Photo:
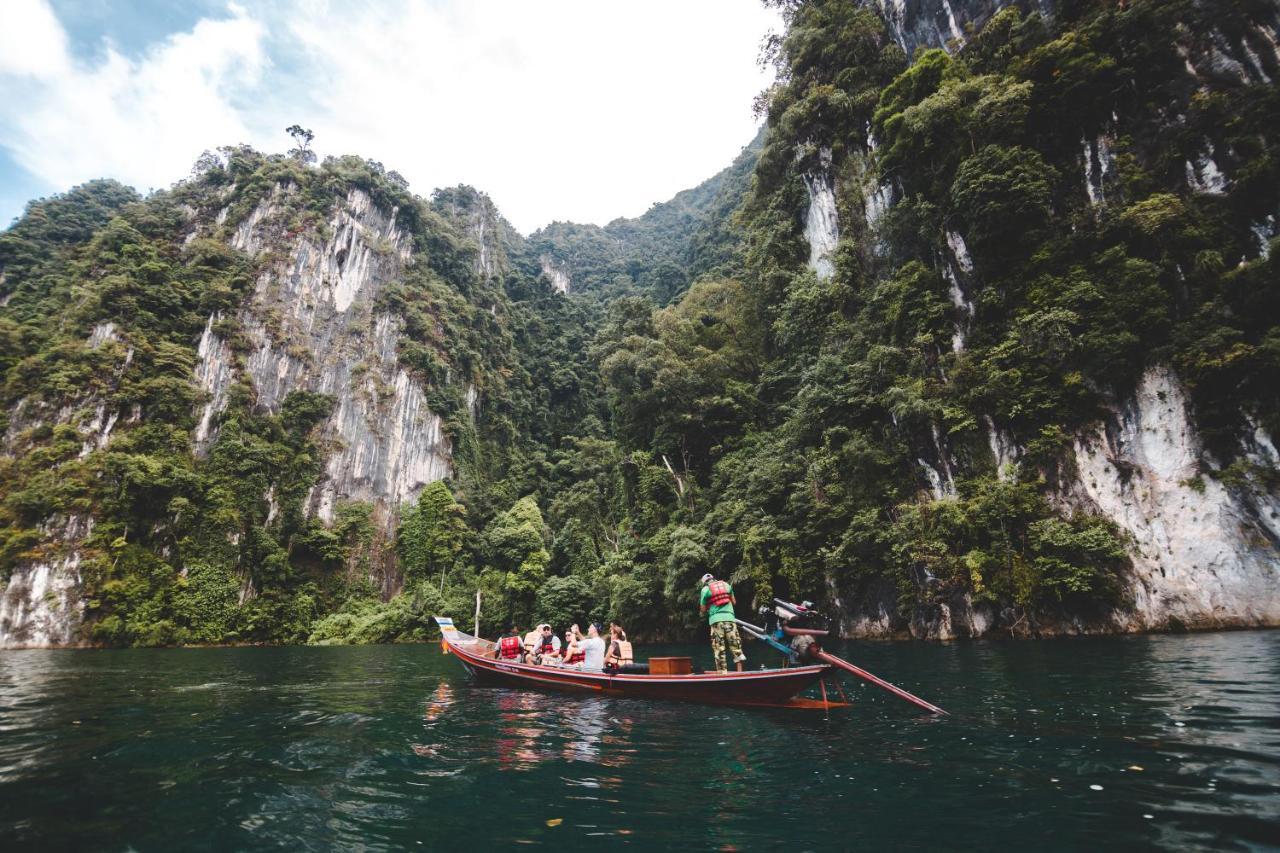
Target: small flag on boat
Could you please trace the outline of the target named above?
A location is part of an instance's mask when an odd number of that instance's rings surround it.
[[[457,631],[451,618],[443,617],[433,617],[437,623],[442,632],[442,637],[441,641],[442,653],[447,654],[449,653],[448,643],[450,639],[456,638]]]

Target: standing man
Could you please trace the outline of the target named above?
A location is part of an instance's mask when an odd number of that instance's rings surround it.
[[[741,672],[746,658],[742,651],[741,641],[735,620],[734,604],[736,603],[731,586],[725,581],[716,580],[709,572],[701,578],[700,614],[709,614],[711,642],[718,672],[727,672],[726,649],[735,659],[737,671]]]

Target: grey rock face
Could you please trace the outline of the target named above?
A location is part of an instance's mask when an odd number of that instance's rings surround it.
[[[1280,495],[1230,488],[1207,474],[1201,477],[1202,449],[1183,386],[1170,370],[1158,367],[1147,371],[1133,396],[1094,431],[1075,442],[1078,481],[1072,487],[1075,502],[1102,512],[1130,536],[1134,545],[1133,610],[1117,616],[1117,627],[1123,630],[1155,629],[1178,623],[1199,628],[1280,624]],[[1274,446],[1262,430],[1256,428],[1243,449],[1265,464],[1274,465]]]
[[[954,330],[952,338],[952,349],[956,354],[964,351],[967,336],[974,320],[975,307],[963,284],[970,279],[974,272],[973,261],[963,237],[957,231],[946,231],[945,238],[950,255],[941,259],[940,266],[944,278],[948,283],[948,291],[954,310]]]
[[[854,160],[854,170],[863,198],[864,221],[869,231],[873,233],[884,215],[896,201],[896,190],[893,182],[881,179],[875,160],[878,144],[870,128],[868,126],[864,151],[856,151],[851,155]]]
[[[819,154],[819,167],[813,171],[805,174],[804,178],[810,201],[805,220],[805,235],[810,248],[809,266],[819,278],[830,278],[835,270],[832,258],[839,239],[839,226],[834,187],[831,175],[832,150],[824,147]]]
[[[1212,143],[1206,143],[1206,151],[1200,154],[1193,162],[1188,160],[1185,164],[1186,177],[1188,186],[1196,192],[1213,195],[1222,195],[1228,190],[1229,182],[1222,170],[1214,159],[1214,149]]]
[[[42,545],[40,558],[24,560],[14,567],[0,596],[0,648],[43,647],[76,644],[83,618],[80,569],[82,544],[93,530],[94,520],[89,515],[53,516],[42,525]],[[12,457],[27,452],[26,433],[44,425],[72,424],[81,436],[80,459],[107,448],[122,413],[95,395],[89,395],[56,408],[36,398],[22,398],[9,412],[9,427],[0,439],[0,455]],[[90,351],[114,346],[120,365],[127,366],[133,358],[133,349],[124,344],[113,322],[96,323],[83,346]]]
[[[554,291],[561,294],[569,294],[571,283],[570,274],[551,255],[545,254],[540,256],[539,261],[543,273],[550,283]]]
[[[400,274],[412,255],[411,239],[395,225],[395,211],[379,210],[365,192],[355,188],[336,208],[323,241],[312,233],[291,237],[285,233],[281,197],[289,188],[279,188],[237,227],[231,244],[257,257],[269,251],[282,259],[269,263],[260,276],[253,296],[238,317],[251,348],[244,367],[261,409],[275,414],[289,393],[304,390],[333,395],[336,404],[321,433],[326,455],[323,477],[308,497],[307,510],[329,522],[337,501],[368,501],[390,506],[414,499],[425,484],[451,475],[451,451],[440,418],[428,409],[424,389],[397,362],[401,320],[374,309],[379,293]],[[199,450],[216,438],[211,424],[226,403],[226,390],[234,375],[229,348],[212,329],[217,319],[211,317],[201,342],[196,377],[209,396],[195,438]]]
[[[1025,0],[1016,4],[1007,0],[874,0],[876,6],[885,20],[893,38],[910,57],[918,47],[950,49],[964,45],[969,29],[978,30],[1000,9],[1010,5],[1018,5],[1029,11],[1034,10],[1047,17],[1053,16],[1054,8],[1053,0]]]
[[[489,278],[507,273],[510,265],[507,255],[507,244],[513,235],[509,234],[510,228],[501,217],[491,198],[481,195],[467,213],[466,231],[478,246],[475,262],[475,270],[482,278]]]
[[[0,648],[36,648],[75,645],[83,617],[84,604],[80,596],[81,579],[79,569],[81,558],[77,547],[93,530],[93,518],[78,516],[50,520],[45,526],[46,540],[58,553],[37,561],[25,563],[14,569],[5,588],[0,594]]]
[[[1040,614],[1034,629],[1043,634],[1134,632],[1180,627],[1207,628],[1271,626],[1280,624],[1280,493],[1228,486],[1212,477],[1181,381],[1165,366],[1148,369],[1132,396],[1116,405],[1108,416],[1075,441],[1073,478],[1062,485],[1057,499],[1064,512],[1085,512],[1110,518],[1129,539],[1133,570],[1126,576],[1129,603],[1092,616]],[[999,612],[963,593],[910,614],[895,613],[896,590],[872,588],[838,614],[842,630],[850,636],[950,639],[996,633],[1027,633],[1032,626],[1025,613]],[[1269,434],[1251,421],[1241,437],[1241,452],[1247,460],[1265,467],[1280,467],[1280,456]],[[989,440],[1002,480],[1014,470],[1020,450],[988,419]],[[946,469],[920,460],[921,465],[935,472],[930,478],[934,499],[947,499]]]
[[[1085,188],[1090,204],[1095,207],[1105,204],[1109,193],[1115,193],[1114,185],[1117,177],[1113,139],[1107,135],[1099,135],[1094,140],[1083,139],[1084,178]]]
[[[196,454],[202,457],[207,450],[212,436],[213,419],[226,406],[228,389],[233,379],[233,355],[227,343],[214,333],[214,325],[222,318],[215,312],[209,318],[199,343],[197,352],[199,359],[196,368],[196,380],[208,398],[202,410],[193,439]]]

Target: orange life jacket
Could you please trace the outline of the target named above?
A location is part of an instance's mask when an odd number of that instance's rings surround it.
[[[710,583],[708,587],[710,594],[710,604],[714,606],[722,606],[730,603],[732,594],[729,585],[723,581],[715,580]]]
[[[506,659],[519,659],[521,648],[521,642],[520,638],[513,636],[508,636],[500,638],[499,645],[499,653],[501,658]]]

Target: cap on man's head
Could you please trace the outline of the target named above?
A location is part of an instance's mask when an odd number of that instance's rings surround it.
[[[710,573],[707,573],[702,576],[699,582],[699,586],[708,584],[710,581],[714,580],[714,576]]]

